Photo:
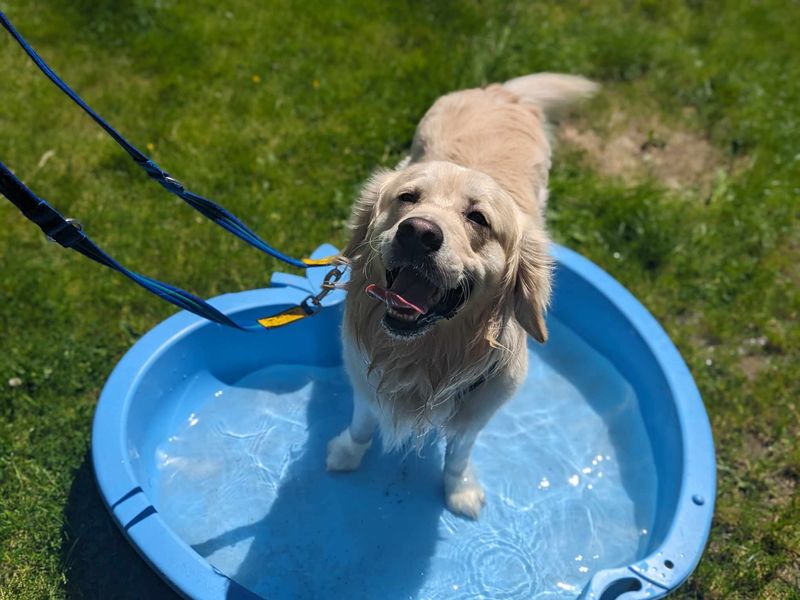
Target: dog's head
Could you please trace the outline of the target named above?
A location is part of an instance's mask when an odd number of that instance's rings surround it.
[[[495,343],[499,332],[512,317],[533,337],[543,343],[548,336],[543,316],[550,296],[551,263],[547,249],[547,239],[537,215],[528,214],[488,175],[447,162],[424,162],[400,170],[380,172],[366,185],[355,207],[351,223],[353,237],[345,253],[353,260],[354,284],[364,289],[352,289],[350,293],[361,294],[365,292],[384,304],[381,324],[388,335],[398,340],[415,339],[435,329],[437,323],[445,319],[465,320],[484,329],[483,337]]]

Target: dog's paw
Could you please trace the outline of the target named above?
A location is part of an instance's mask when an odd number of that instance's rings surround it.
[[[451,512],[474,520],[478,518],[481,510],[485,503],[485,492],[470,466],[462,474],[458,476],[445,474],[445,492],[447,507]]]
[[[349,427],[328,442],[327,453],[326,465],[328,471],[351,471],[357,469],[360,465],[364,455],[371,445],[371,441],[361,444],[354,441],[350,434]]]

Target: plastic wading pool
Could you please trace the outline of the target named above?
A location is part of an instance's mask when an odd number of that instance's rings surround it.
[[[441,442],[432,440],[418,452],[382,454],[376,442],[357,472],[344,474],[325,472],[325,446],[350,421],[350,388],[341,366],[339,330],[344,292],[329,294],[321,314],[284,328],[252,334],[225,328],[181,311],[143,336],[119,362],[102,391],[94,419],[92,446],[94,468],[102,496],[119,527],[142,556],[178,593],[191,598],[574,598],[604,600],[663,597],[684,581],[698,564],[708,535],[715,501],[715,456],[708,418],[691,374],[663,329],[631,294],[598,267],[570,250],[554,246],[557,263],[554,300],[548,317],[551,335],[547,345],[530,344],[531,366],[527,382],[480,435],[472,456],[488,497],[479,521],[460,519],[444,509]],[[327,268],[308,269],[306,278],[276,272],[270,288],[220,296],[211,303],[225,313],[256,318],[299,302],[319,287]],[[313,258],[336,252],[326,245]]]

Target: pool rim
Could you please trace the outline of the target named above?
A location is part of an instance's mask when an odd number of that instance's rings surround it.
[[[716,493],[716,464],[711,427],[699,392],[686,364],[660,324],[633,295],[601,268],[572,250],[554,244],[551,249],[558,269],[566,269],[595,289],[627,320],[647,345],[662,372],[675,403],[676,415],[681,428],[682,457],[680,489],[675,514],[662,543],[646,557],[627,566],[599,571],[592,577],[577,598],[606,600],[626,592],[626,599],[662,597],[685,581],[698,564],[709,535]],[[133,345],[116,365],[100,394],[92,428],[92,462],[101,497],[123,534],[147,563],[179,594],[191,598],[257,599],[261,598],[214,568],[174,533],[148,500],[131,466],[126,441],[126,421],[131,400],[142,377],[165,350],[180,339],[202,327],[222,327],[182,310],[158,324]],[[236,313],[261,307],[299,303],[308,293],[311,284],[304,278],[276,272],[272,280],[273,287],[218,296],[208,301],[224,313]],[[331,253],[331,246],[323,246],[312,255]],[[331,303],[337,304],[343,298],[341,292]]]

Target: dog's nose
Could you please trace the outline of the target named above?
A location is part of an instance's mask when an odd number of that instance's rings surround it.
[[[400,249],[406,252],[412,257],[418,257],[433,253],[440,249],[443,243],[443,233],[440,227],[435,223],[429,220],[419,217],[410,217],[399,224],[396,234],[395,239]]]

